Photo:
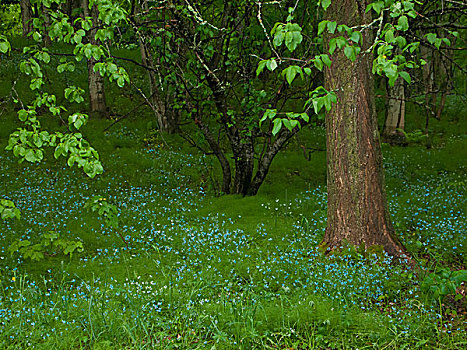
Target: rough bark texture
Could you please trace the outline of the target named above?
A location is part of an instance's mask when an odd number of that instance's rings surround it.
[[[342,50],[336,50],[332,57],[332,67],[325,70],[326,88],[337,92],[338,102],[333,106],[326,119],[327,148],[327,171],[328,203],[327,226],[323,244],[332,250],[346,244],[359,245],[364,244],[367,248],[374,245],[381,245],[391,255],[400,256],[406,252],[396,237],[389,215],[385,193],[380,143],[374,102],[370,55],[360,55],[355,62],[348,61]],[[328,19],[352,26],[371,22],[370,15],[364,13],[368,1],[346,0],[333,0],[331,6],[327,11]],[[369,45],[370,39],[368,33],[363,33],[363,49]],[[330,35],[325,40],[329,43]]]
[[[382,137],[383,141],[392,144],[405,144],[406,142],[404,133],[400,130],[404,130],[405,116],[405,88],[403,78],[398,78],[393,86],[387,86],[387,92],[388,98],[386,106],[386,118]]]
[[[22,26],[22,33],[23,37],[30,37],[28,36],[33,30],[32,20],[33,16],[32,5],[31,6],[30,0],[21,0],[20,3],[21,10]]]
[[[108,111],[106,103],[104,83],[104,79],[99,72],[95,72],[94,67],[97,61],[92,57],[87,61],[88,75],[89,98],[90,104],[90,115],[105,118],[108,116]],[[93,17],[93,26],[97,28],[98,18],[98,10],[96,4],[89,10],[89,0],[83,0],[82,3],[85,17]],[[95,39],[96,29],[94,29],[89,32],[88,41],[94,45],[100,45],[99,41]]]

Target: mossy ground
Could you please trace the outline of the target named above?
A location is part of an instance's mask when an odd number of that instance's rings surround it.
[[[24,103],[31,97],[18,70],[18,53],[8,57],[2,56],[0,152],[0,194],[15,202],[21,210],[21,220],[1,222],[0,265],[0,347],[7,349],[29,348],[136,349],[241,349],[430,348],[458,349],[466,347],[465,284],[441,301],[423,286],[426,274],[396,263],[387,257],[364,256],[355,252],[323,257],[317,248],[324,233],[326,214],[324,129],[319,126],[303,130],[274,161],[266,181],[256,197],[217,196],[219,168],[215,158],[200,154],[177,136],[161,136],[150,127],[151,113],[144,107],[104,132],[111,120],[92,120],[82,131],[100,153],[105,170],[103,175],[93,180],[49,154],[42,164],[18,164],[11,153],[4,150],[10,132],[18,126],[11,97],[13,82]],[[383,145],[388,196],[393,220],[400,238],[427,273],[445,267],[455,270],[466,269],[466,170],[467,148],[465,112],[454,97],[440,122],[432,120],[432,148],[427,150],[422,142],[400,148]],[[83,241],[85,250],[70,257],[53,251],[38,263],[8,252],[9,244],[18,239],[36,241],[47,231],[54,231],[66,238]],[[82,210],[86,199],[100,194],[119,207],[119,232],[129,244],[129,250],[114,230],[105,228],[98,216]],[[138,96],[130,87],[123,90],[109,86],[108,95],[112,116],[124,115],[134,107]],[[59,96],[65,78],[85,88],[85,71],[79,65],[77,71],[64,78],[51,71],[49,77]],[[409,132],[423,127],[424,116],[414,108],[407,117]],[[43,118],[45,128],[64,128],[55,120]],[[141,81],[145,79],[143,72],[134,71]]]

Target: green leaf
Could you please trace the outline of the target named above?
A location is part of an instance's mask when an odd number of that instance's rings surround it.
[[[332,22],[328,21],[327,26],[328,32],[332,34],[334,34],[337,26],[337,23],[336,22]]]
[[[8,41],[1,41],[0,44],[0,52],[3,53],[7,53],[11,48],[11,47]]]
[[[409,85],[411,82],[411,78],[409,74],[410,73],[408,73],[404,71],[400,71],[399,74]]]
[[[370,7],[371,6],[375,12],[379,15],[380,15],[382,10],[384,7],[384,1],[377,1],[372,4],[368,5],[367,10],[368,12],[368,7]]]
[[[407,44],[407,42],[405,38],[401,36],[397,36],[395,39],[395,41],[398,45],[400,48],[404,48]]]
[[[323,62],[327,67],[331,67],[332,63],[332,62],[327,54],[323,54],[322,53],[321,58]]]
[[[295,50],[298,45],[302,42],[303,38],[303,37],[300,31],[296,30],[294,31],[290,31],[286,33],[285,38],[285,43],[287,48],[292,52]]]
[[[275,135],[279,132],[282,127],[282,119],[278,118],[277,118],[273,120],[273,124],[274,124],[272,131],[272,134]]]
[[[294,66],[290,66],[283,70],[282,74],[285,75],[287,82],[291,85],[297,74],[303,74],[302,69],[298,66],[292,65]]]
[[[317,55],[313,61],[314,64],[316,68],[320,71],[322,71],[324,64],[320,57],[318,56]]]
[[[263,116],[260,121],[260,126],[262,122],[267,119],[272,119],[276,116],[277,112],[275,109],[267,109],[263,115]]]
[[[328,10],[327,9],[331,4],[331,0],[320,0],[320,3],[324,10]]]
[[[318,36],[322,34],[326,28],[326,26],[329,21],[325,20],[324,20],[320,22],[318,26]]]
[[[467,282],[467,270],[457,270],[459,271],[454,271],[452,274],[451,279],[459,285],[463,282]]]
[[[35,162],[37,160],[34,152],[33,149],[28,149],[26,152],[26,153],[24,157],[26,161],[31,162]]]
[[[354,47],[350,46],[346,46],[344,49],[344,53],[346,57],[352,61],[352,62],[356,60],[356,52]]]
[[[284,30],[283,32],[283,27],[282,25],[278,27],[277,28],[274,36],[273,43],[275,47],[277,47],[281,46],[283,41],[284,41],[285,35]]]
[[[58,159],[59,156],[66,153],[64,149],[61,145],[62,144],[58,145],[55,149],[54,156],[55,159]]]
[[[330,94],[327,94],[327,95],[323,97],[324,105],[327,111],[330,111],[332,104],[332,99]]]
[[[398,25],[396,27],[398,30],[407,31],[409,27],[408,23],[408,19],[407,16],[403,15],[404,16],[399,17],[398,21]]]
[[[29,114],[28,111],[27,111],[23,109],[22,109],[18,111],[18,116],[19,120],[24,122],[25,121],[27,120]]]
[[[337,44],[337,40],[336,38],[332,38],[329,42],[329,53],[332,55],[336,49]]]
[[[121,89],[124,86],[125,82],[125,80],[123,76],[120,76],[117,80],[117,84]]]
[[[289,130],[292,131],[293,127],[290,120],[283,118],[285,119],[281,119],[284,127],[285,127]],[[295,120],[294,120],[295,122],[297,121]]]
[[[322,97],[317,97],[319,98],[314,98],[312,101],[313,106],[315,114],[318,114],[323,106],[324,102]]]
[[[429,33],[425,36],[426,38],[430,44],[434,44],[436,40],[437,36],[437,34],[435,33]]]
[[[269,59],[271,60],[267,60],[266,64],[267,68],[271,71],[274,71],[277,67],[278,66],[276,60],[274,59]]]
[[[347,42],[342,36],[337,38],[336,37],[336,42],[339,49],[340,47],[340,49],[346,46],[347,46]]]
[[[442,40],[447,46],[451,46],[451,41],[447,38],[442,38]]]
[[[354,42],[357,43],[361,40],[362,36],[362,35],[359,31],[355,31],[350,35],[349,39]]]
[[[385,36],[385,41],[388,43],[392,43],[395,39],[394,34],[394,30],[392,29],[388,29],[390,30],[386,31]]]

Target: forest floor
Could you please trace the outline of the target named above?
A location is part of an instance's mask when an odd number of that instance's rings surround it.
[[[324,233],[326,218],[324,127],[318,126],[304,130],[274,161],[265,184],[255,197],[217,196],[219,171],[215,158],[200,154],[177,136],[161,137],[152,127],[149,116],[130,116],[104,132],[111,120],[92,120],[82,131],[100,153],[105,172],[96,179],[89,179],[79,169],[67,167],[63,159],[55,161],[50,153],[41,164],[19,164],[11,152],[5,150],[9,133],[18,126],[11,104],[11,84],[0,87],[3,102],[0,106],[0,195],[15,202],[21,213],[21,220],[0,221],[0,349],[292,349],[462,349],[467,347],[466,295],[467,225],[466,174],[467,145],[465,121],[448,104],[446,117],[432,126],[432,148],[424,147],[425,139],[414,131],[424,122],[414,116],[408,127],[413,138],[407,147],[382,146],[390,211],[398,235],[419,266],[415,269],[395,261],[381,252],[373,254],[349,247],[334,255],[325,256],[317,249]],[[95,200],[96,196],[117,207],[119,227],[109,227],[100,215],[83,209],[86,202]],[[122,115],[132,108],[125,103],[131,97],[127,91],[112,109]],[[302,145],[313,151],[309,160],[304,157]],[[10,67],[9,83],[14,81],[15,70]]]

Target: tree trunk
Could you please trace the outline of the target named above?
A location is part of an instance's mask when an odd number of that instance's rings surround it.
[[[201,131],[213,152],[216,157],[220,163],[223,175],[222,186],[221,190],[223,194],[230,194],[231,180],[231,170],[229,162],[220,146],[215,140],[212,134],[207,125],[203,123],[200,119],[196,118],[195,123]]]
[[[49,35],[48,34],[48,30],[50,27],[51,19],[50,21],[50,16],[49,12],[52,10],[43,4],[41,4],[41,10],[44,21],[45,31],[44,29],[43,38],[43,42],[46,47],[49,47],[51,44],[51,39]]]
[[[392,144],[400,145],[406,143],[404,132],[403,134],[405,119],[405,86],[403,78],[398,78],[395,82],[394,86],[387,85],[387,92],[386,117],[382,137],[383,141]]]
[[[90,104],[90,115],[104,118],[108,117],[108,111],[106,103],[104,81],[104,77],[101,76],[99,72],[94,72],[94,67],[97,61],[92,57],[87,61],[88,75],[89,98]],[[83,0],[82,4],[84,12],[84,16],[93,18],[93,26],[94,28],[98,26],[98,12],[97,5],[93,5],[91,9],[89,7],[89,0]],[[88,41],[93,45],[100,45],[100,41],[95,39],[96,29],[93,29],[88,32]]]
[[[284,128],[278,135],[276,139],[273,143],[269,143],[267,148],[264,154],[258,161],[258,168],[248,190],[248,195],[256,195],[260,187],[263,183],[265,179],[274,158],[277,154],[283,147],[285,144],[298,130],[290,131]]]
[[[338,50],[332,55],[333,67],[325,69],[325,89],[337,92],[337,102],[327,115],[326,122],[327,148],[327,177],[328,199],[327,225],[323,245],[331,249],[338,248],[346,244],[370,246],[381,245],[390,255],[399,256],[405,255],[405,250],[395,235],[389,214],[385,193],[381,151],[374,100],[370,55],[360,55],[355,62],[348,61],[342,50]],[[371,22],[371,15],[364,13],[368,1],[346,0],[334,0],[327,11],[328,19],[351,27]],[[363,44],[362,51],[369,46],[371,39],[366,31],[363,35]],[[325,39],[327,49],[332,36],[328,35]]]
[[[254,146],[252,137],[247,137],[245,136],[240,142],[236,142],[231,144],[233,151],[235,166],[234,193],[238,194],[247,195],[249,192],[251,181],[253,176],[254,164]]]
[[[427,149],[431,148],[431,141],[429,135],[429,126],[430,118],[433,109],[430,105],[430,101],[432,98],[434,87],[434,51],[433,49],[422,46],[420,51],[423,59],[427,62],[423,67],[422,71],[423,81],[425,85],[425,91],[424,89],[425,97],[425,129],[424,131],[426,139],[426,147]]]
[[[21,10],[22,26],[22,33],[23,37],[27,38],[30,32],[31,33],[32,32],[34,28],[32,22],[33,16],[33,12],[30,0],[21,0],[20,3]]]
[[[150,45],[148,45],[146,37],[141,32],[137,32],[139,41],[142,64],[148,67],[147,71],[149,80],[150,94],[149,102],[157,120],[160,132],[173,134],[179,131],[179,115],[178,111],[172,108],[173,104],[173,96],[166,90],[166,92],[157,80],[155,68],[154,56],[153,56]],[[131,4],[131,12],[146,12],[149,7],[147,0],[140,3],[133,0]],[[162,11],[162,16],[164,19],[164,14]]]
[[[59,6],[60,10],[67,15],[73,20],[77,17],[80,10],[82,9],[81,4],[81,0],[69,0],[64,3],[61,3]]]
[[[164,133],[172,134],[178,132],[178,116],[175,110],[167,108],[171,101],[170,96],[166,92],[165,99],[161,88],[157,81],[153,58],[149,48],[147,46],[143,37],[139,38],[140,45],[140,49],[142,61],[142,64],[148,67],[148,74],[150,90],[150,102],[158,123],[159,130]]]

